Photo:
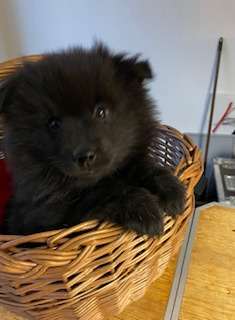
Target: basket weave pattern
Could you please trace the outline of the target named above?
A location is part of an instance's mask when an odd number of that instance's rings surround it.
[[[185,185],[187,190],[187,198],[185,210],[175,221],[169,217],[165,217],[164,233],[160,239],[149,238],[145,236],[141,237],[130,231],[125,231],[120,227],[107,223],[99,223],[95,221],[86,222],[71,228],[41,233],[28,236],[14,236],[0,235],[0,303],[9,309],[29,319],[46,320],[78,320],[101,320],[110,315],[119,313],[131,302],[143,296],[149,285],[163,273],[170,259],[179,249],[183,239],[186,225],[194,209],[194,188],[202,173],[202,164],[200,152],[190,138],[169,127],[162,126],[161,135],[157,137],[150,149],[150,154],[156,161],[164,166],[170,166]],[[0,64],[0,81],[16,69],[24,60],[37,61],[42,56],[28,56]],[[0,139],[3,134],[3,130],[0,126]],[[38,247],[32,247],[31,243],[37,243]]]

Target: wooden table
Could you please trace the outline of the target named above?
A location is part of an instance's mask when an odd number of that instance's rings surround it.
[[[198,223],[191,256],[188,273],[186,280],[186,285],[182,303],[179,318],[181,320],[235,320],[235,209],[224,207],[217,205],[212,206],[201,210]]]

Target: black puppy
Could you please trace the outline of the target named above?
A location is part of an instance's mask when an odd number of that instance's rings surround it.
[[[157,124],[154,118],[154,105],[145,86],[145,81],[152,78],[152,71],[147,61],[140,60],[137,56],[129,57],[124,54],[115,54],[101,44],[97,44],[90,50],[79,48],[45,55],[41,61],[34,63],[26,63],[1,85],[1,110],[3,114],[5,126],[5,150],[9,166],[13,176],[14,194],[8,206],[5,223],[5,232],[11,234],[27,234],[74,225],[89,219],[108,220],[140,234],[159,235],[163,230],[163,218],[164,212],[174,217],[184,209],[184,188],[169,171],[152,163],[148,154],[148,149]]]

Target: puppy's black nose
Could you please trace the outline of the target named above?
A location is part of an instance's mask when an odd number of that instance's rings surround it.
[[[74,153],[73,157],[75,162],[82,168],[86,168],[86,169],[91,167],[94,162],[96,158],[96,154],[95,151],[89,150],[82,150],[84,151],[74,152]]]

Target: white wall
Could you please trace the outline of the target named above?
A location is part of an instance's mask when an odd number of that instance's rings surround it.
[[[215,55],[215,50],[218,37],[222,35],[225,39],[221,75],[218,89],[223,101],[223,94],[234,97],[235,89],[235,0],[229,0],[29,0],[0,0],[0,60],[26,54],[36,53],[59,48],[74,44],[90,45],[95,37],[104,40],[112,48],[130,51],[131,53],[141,52],[150,60],[157,75],[156,79],[151,86],[152,93],[157,100],[161,110],[163,121],[183,131],[198,132],[201,128],[207,96]]]

